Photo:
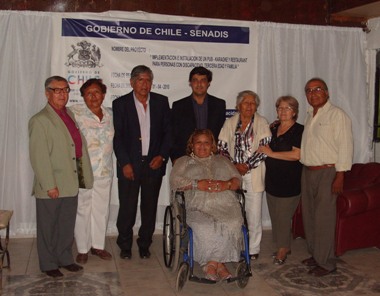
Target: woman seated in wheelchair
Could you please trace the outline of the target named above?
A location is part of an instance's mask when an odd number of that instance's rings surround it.
[[[180,190],[185,192],[187,224],[193,229],[194,260],[202,266],[207,279],[214,281],[230,279],[231,275],[224,263],[229,262],[239,262],[242,246],[242,233],[241,229],[243,222],[240,204],[234,191],[240,188],[241,180],[240,174],[228,159],[219,155],[215,155],[217,149],[215,139],[209,129],[195,131],[189,138],[187,146],[187,155],[176,160],[171,173],[170,180],[171,189],[175,191]]]

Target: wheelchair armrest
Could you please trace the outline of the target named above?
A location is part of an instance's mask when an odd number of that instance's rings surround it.
[[[175,199],[181,204],[185,204],[185,198],[184,191],[176,191],[175,194]]]

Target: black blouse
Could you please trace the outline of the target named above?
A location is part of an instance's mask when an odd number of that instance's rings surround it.
[[[275,159],[268,156],[265,162],[266,166],[265,186],[267,192],[272,195],[278,197],[292,197],[300,194],[301,188],[301,182],[302,164],[298,161],[291,161]],[[293,146],[300,149],[302,136],[304,126],[296,122],[287,132],[277,137],[278,124],[275,124],[271,129],[272,135],[272,139],[269,145],[273,151],[277,152],[286,151],[291,151]]]

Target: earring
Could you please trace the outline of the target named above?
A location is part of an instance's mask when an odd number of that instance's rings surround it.
[[[192,151],[190,155],[192,158],[195,158],[195,155],[193,151]]]

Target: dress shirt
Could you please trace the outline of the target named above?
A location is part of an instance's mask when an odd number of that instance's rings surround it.
[[[324,106],[320,108],[315,116],[313,116],[313,109],[311,106],[307,113],[301,146],[301,163],[307,166],[318,166],[328,164],[335,164],[336,171],[346,171],[351,169],[353,154],[353,140],[351,124],[351,120],[343,110],[331,104],[329,99]]]
[[[198,104],[194,98],[192,99],[195,117],[196,119],[196,125],[197,129],[205,129],[207,128],[208,116],[208,99],[207,94],[202,104]]]
[[[105,177],[109,178],[113,176],[113,161],[112,157],[113,151],[113,143],[114,129],[111,109],[101,106],[103,117],[101,121],[85,104],[78,104],[70,107],[70,109],[73,113],[82,133],[86,139],[92,168],[95,179],[103,178]]]
[[[141,135],[142,149],[142,155],[144,156],[148,155],[150,139],[150,110],[149,106],[150,96],[149,94],[146,103],[147,107],[145,109],[142,103],[136,98],[135,93],[133,93],[135,103],[137,112],[138,114],[139,122]]]
[[[54,108],[49,102],[50,105],[53,109],[63,121],[67,128],[70,134],[75,145],[76,158],[81,158],[82,156],[82,142],[80,134],[78,128],[76,124],[73,120],[68,114],[65,106],[61,109],[58,109]]]

